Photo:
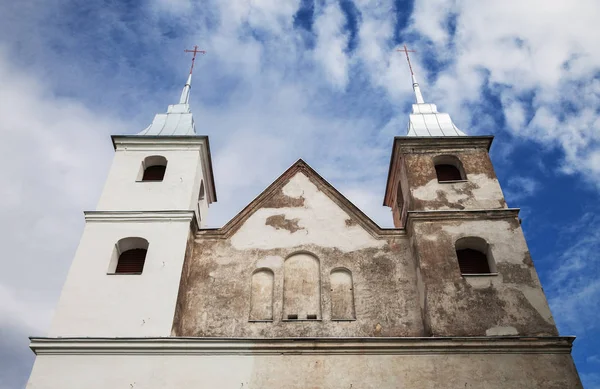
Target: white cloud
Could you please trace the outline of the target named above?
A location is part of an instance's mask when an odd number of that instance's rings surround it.
[[[321,64],[328,80],[335,86],[343,89],[346,85],[348,81],[348,60],[345,51],[348,41],[348,35],[344,31],[345,16],[342,13],[338,2],[329,2],[324,8],[321,14],[317,16],[314,23],[314,27],[318,39],[314,54],[316,62]]]
[[[515,202],[531,197],[540,189],[540,183],[535,179],[531,177],[513,176],[508,179],[508,183],[504,190],[506,200],[510,203],[514,201]]]
[[[598,329],[597,313],[600,309],[600,281],[597,277],[600,271],[600,260],[597,254],[600,249],[600,217],[595,213],[586,213],[577,222],[563,230],[562,243],[564,250],[553,262],[558,263],[553,270],[550,285],[546,289],[554,316],[563,332],[583,334],[594,329]]]

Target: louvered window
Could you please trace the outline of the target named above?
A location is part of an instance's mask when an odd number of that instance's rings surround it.
[[[482,274],[491,273],[487,255],[477,250],[466,248],[468,249],[461,249],[456,251],[458,259],[460,269],[462,274]]]
[[[147,250],[145,249],[131,249],[122,253],[119,257],[115,273],[120,274],[127,273],[132,274],[130,273],[138,274],[142,273],[145,261]]]
[[[437,178],[439,182],[444,181],[455,181],[462,180],[461,174],[458,168],[452,165],[446,164],[440,164],[435,166]]]
[[[142,181],[162,181],[164,177],[166,166],[156,165],[154,166],[150,166],[145,169],[143,174]]]

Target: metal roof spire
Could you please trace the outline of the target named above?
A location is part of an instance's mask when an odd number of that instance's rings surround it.
[[[188,77],[181,94],[180,100],[177,104],[169,105],[166,113],[160,113],[156,115],[152,123],[145,129],[137,135],[162,136],[187,136],[196,135],[194,121],[189,105],[189,99],[191,87],[192,76],[196,55],[199,53],[205,54],[204,50],[198,50],[198,46],[194,46],[194,50],[183,50],[187,53],[193,53],[192,63]]]
[[[412,82],[416,100],[416,104],[412,104],[412,111],[410,117],[407,135],[421,137],[426,136],[430,137],[449,136],[465,136],[465,134],[456,127],[452,121],[449,114],[438,112],[435,104],[429,104],[425,103],[418,83],[417,81],[410,61],[409,52],[416,52],[413,50],[409,50],[405,44],[402,49],[396,50],[405,52],[411,74]]]
[[[403,49],[398,50],[396,51],[400,51],[405,52],[408,63],[411,74],[413,84],[413,88],[415,95],[417,104],[424,104],[424,100],[418,83],[415,76],[412,66],[410,61],[409,52],[417,52],[414,50],[408,50],[406,45],[404,45]]]

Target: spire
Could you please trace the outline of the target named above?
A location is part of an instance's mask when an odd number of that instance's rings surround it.
[[[189,100],[189,96],[191,88],[192,74],[190,73],[187,80],[182,92],[180,99],[179,104],[188,104]]]
[[[407,135],[420,137],[425,136],[464,136],[466,135],[455,126],[451,119],[449,114],[445,113],[439,113],[435,104],[429,104],[425,103],[410,61],[409,52],[415,52],[415,50],[409,50],[405,44],[403,48],[396,51],[405,52],[411,74],[412,81],[416,102],[412,107],[413,111],[410,118]]]
[[[156,114],[152,124],[137,135],[162,136],[181,136],[196,135],[194,122],[189,105],[189,99],[191,87],[192,76],[196,55],[200,53],[204,54],[206,51],[198,50],[198,46],[194,46],[194,50],[185,50],[183,51],[193,53],[192,63],[186,83],[183,88],[178,104],[169,105],[166,113]]]

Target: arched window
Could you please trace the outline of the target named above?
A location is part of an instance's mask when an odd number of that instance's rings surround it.
[[[284,283],[283,306],[283,320],[317,320],[321,319],[320,277],[320,271],[319,260],[311,254],[305,253],[298,253],[286,258],[284,265]]]
[[[461,162],[457,157],[450,155],[442,155],[434,158],[434,163],[438,182],[458,181],[467,179]]]
[[[331,287],[331,320],[354,320],[355,318],[354,296],[353,289],[352,273],[348,269],[341,268],[332,270],[330,277]]]
[[[143,173],[142,174],[141,181],[162,181],[164,177],[167,165],[167,161],[165,157],[161,156],[150,156],[145,158],[142,164]]]
[[[252,275],[251,284],[250,320],[254,321],[271,320],[273,319],[273,297],[274,275],[270,269],[265,268],[256,270]]]
[[[108,273],[115,274],[141,274],[143,270],[149,244],[147,240],[139,237],[130,237],[119,240],[115,246],[115,248]]]
[[[496,273],[495,264],[493,260],[489,246],[485,240],[477,237],[467,237],[457,240],[455,247],[461,274],[485,274]]]

